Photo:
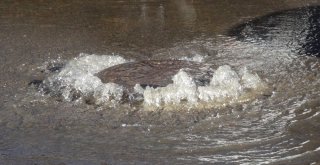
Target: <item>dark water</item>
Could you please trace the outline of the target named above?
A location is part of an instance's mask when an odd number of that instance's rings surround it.
[[[320,43],[318,39],[320,35],[320,6],[307,6],[305,7],[295,8],[276,12],[260,17],[256,18],[252,20],[236,26],[230,29],[231,30],[227,33],[231,36],[235,36],[239,40],[243,41],[248,40],[257,42],[262,41],[271,41],[275,39],[282,38],[286,39],[285,43],[287,47],[298,52],[299,54],[303,55],[320,56]],[[296,41],[297,45],[291,45]]]
[[[0,1],[0,52],[1,56],[0,135],[0,164],[211,164],[320,164],[320,86],[319,75],[320,67],[319,50],[319,2],[315,0],[269,1],[258,0],[240,1],[233,0],[209,1],[190,1],[186,0],[166,1],[60,1]],[[164,111],[160,108],[153,111],[147,111],[142,108],[126,105],[108,108],[74,102],[59,101],[39,93],[27,85],[31,80],[44,78],[42,69],[53,64],[64,63],[79,55],[79,53],[98,54],[119,54],[128,59],[165,59],[199,55],[204,56],[206,63],[216,65],[229,65],[236,69],[245,66],[250,70],[255,72],[269,85],[271,95],[261,96],[247,102],[221,108],[168,111]]]

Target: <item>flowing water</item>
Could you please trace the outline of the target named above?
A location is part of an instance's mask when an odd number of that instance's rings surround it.
[[[0,164],[169,164],[320,164],[320,69],[319,46],[320,27],[319,23],[320,3],[316,0],[288,0],[268,1],[258,0],[238,1],[234,0],[200,1],[183,0],[169,1],[151,0],[137,1],[54,1],[50,2],[33,0],[28,2],[16,1],[0,1],[0,14],[1,91],[0,100]],[[177,59],[198,62],[210,73],[210,82],[201,86],[197,86],[193,76],[182,70],[172,77],[173,82],[165,87],[155,88],[136,86],[134,96],[129,101],[122,97],[125,90],[120,84],[108,83],[104,85],[96,75],[101,70],[119,64],[148,59],[153,60]],[[38,87],[40,80],[44,80],[45,85]]]

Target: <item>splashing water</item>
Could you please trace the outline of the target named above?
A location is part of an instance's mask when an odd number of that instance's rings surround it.
[[[112,100],[120,100],[123,92],[123,88],[119,85],[112,83],[102,83],[100,79],[94,75],[105,68],[120,64],[127,62],[125,59],[119,56],[108,56],[90,55],[81,53],[79,57],[72,60],[68,62],[61,72],[48,78],[45,82],[53,93],[57,92],[61,94],[63,99],[67,101],[71,101],[74,100],[74,95],[80,93],[80,97],[84,97],[88,98],[93,96],[96,100],[97,105],[98,104]]]
[[[252,74],[245,68],[240,69],[239,74],[228,65],[224,65],[219,67],[214,73],[209,84],[204,86],[197,86],[193,77],[182,69],[172,77],[173,83],[166,86],[157,88],[147,87],[144,90],[138,83],[133,93],[129,93],[129,97],[135,94],[141,95],[145,106],[154,107],[163,107],[169,105],[173,105],[177,106],[186,105],[189,107],[206,106],[213,106],[224,105],[237,102],[241,102],[245,99],[249,99],[246,95],[253,91],[261,91],[265,86],[257,74]],[[119,56],[79,54],[80,56],[68,62],[61,72],[46,79],[45,82],[53,95],[59,95],[65,101],[77,101],[81,100],[87,102],[92,102],[97,105],[113,105],[123,101],[126,90],[121,84],[109,83],[102,83],[100,79],[95,74],[104,69],[109,67],[127,62],[123,57]],[[197,56],[188,60],[197,60],[204,58]],[[138,97],[132,97],[131,100],[139,100]]]
[[[248,99],[245,95],[249,93],[248,91],[252,90],[256,91],[265,88],[265,85],[257,74],[252,74],[245,68],[241,69],[241,73],[237,73],[236,71],[232,70],[230,66],[226,65],[219,67],[214,73],[209,85],[205,86],[201,86],[197,87],[194,82],[191,76],[182,70],[179,71],[173,78],[173,84],[169,84],[168,86],[154,89],[149,87],[144,90],[144,100],[145,104],[150,105],[160,106],[163,104],[179,104],[186,100],[188,105],[198,105],[202,103],[206,103],[207,107],[210,103],[217,105],[217,103],[227,104],[240,101],[246,97]]]

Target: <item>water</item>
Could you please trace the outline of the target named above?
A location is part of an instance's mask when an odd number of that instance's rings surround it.
[[[320,84],[319,80],[320,60],[317,56],[317,40],[309,37],[318,35],[314,16],[320,11],[316,8],[296,8],[301,6],[318,5],[318,1],[259,1],[255,0],[243,2],[231,1],[202,2],[178,0],[173,2],[159,1],[134,1],[82,2],[78,1],[62,2],[33,2],[29,3],[4,1],[0,2],[1,83],[0,138],[0,164],[210,164],[318,164],[320,152],[319,128],[320,118]],[[255,90],[248,90],[248,99],[232,102],[224,102],[223,106],[207,106],[212,100],[202,105],[190,106],[196,96],[184,95],[202,92],[190,92],[182,93],[181,97],[188,96],[191,100],[175,103],[182,106],[169,109],[163,106],[145,107],[145,103],[123,103],[117,94],[123,89],[115,83],[105,86],[93,75],[101,69],[115,64],[146,59],[182,59],[198,61],[214,66],[215,79],[212,79],[210,85],[217,85],[231,91],[226,93],[239,97],[243,91],[239,91],[239,85],[254,88],[256,82],[263,83],[266,88],[262,93]],[[84,94],[93,91],[101,92],[96,98],[115,99],[111,104],[105,105],[68,99],[68,92],[58,84],[82,90]],[[29,87],[28,83],[35,79],[45,79],[49,82],[57,82],[57,88],[49,88],[54,92],[65,95],[61,98]],[[182,85],[194,87],[189,75],[182,71],[173,79],[183,83],[170,84],[171,89],[177,89]],[[145,99],[150,97],[150,103],[161,96],[149,95],[155,89],[147,89],[143,91]],[[196,88],[208,92],[210,86]],[[218,80],[229,81],[225,88],[223,81]],[[159,88],[160,92],[166,92],[165,88]],[[253,81],[239,81],[239,79]],[[224,97],[214,95],[220,99]]]
[[[215,71],[204,63],[198,63],[200,75],[192,75],[187,73],[188,67],[187,65],[172,76],[172,83],[165,86],[156,88],[148,86],[145,89],[141,86],[143,82],[135,84],[133,91],[122,84],[111,82],[104,83],[98,78],[97,74],[107,68],[117,65],[132,62],[120,56],[96,55],[80,54],[80,56],[74,59],[69,61],[65,64],[52,64],[53,66],[60,65],[65,67],[53,71],[58,73],[49,74],[41,84],[34,83],[40,80],[32,81],[31,85],[37,88],[36,90],[44,95],[48,95],[52,97],[57,97],[57,99],[70,102],[87,103],[98,105],[120,106],[126,103],[127,98],[131,102],[142,101],[144,106],[150,106],[161,107],[167,109],[169,105],[173,105],[175,109],[180,106],[187,108],[203,106],[210,107],[218,107],[225,104],[227,105],[256,98],[258,94],[262,95],[266,90],[267,86],[260,78],[257,74],[250,73],[247,68],[243,67],[237,72],[228,65],[219,66]],[[202,77],[202,73],[212,72],[212,76],[208,75],[209,83],[196,83],[196,76]],[[126,68],[127,72],[122,74],[136,74],[135,68]],[[184,59],[192,60],[193,59],[198,60],[203,58],[198,56],[191,58],[184,57]],[[47,72],[52,72],[52,68],[49,68]],[[150,79],[153,77],[145,77]],[[161,69],[156,72],[161,72]]]

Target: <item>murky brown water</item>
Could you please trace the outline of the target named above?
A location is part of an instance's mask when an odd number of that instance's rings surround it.
[[[320,160],[320,71],[320,58],[301,56],[304,52],[295,49],[306,49],[301,42],[309,41],[307,35],[319,33],[312,31],[312,16],[317,17],[318,9],[314,12],[308,9],[297,9],[298,7],[320,5],[318,0],[283,0],[271,1],[255,0],[241,1],[233,0],[199,1],[178,0],[174,1],[147,0],[143,1],[102,1],[94,0],[89,2],[73,1],[46,1],[34,0],[26,2],[2,0],[0,4],[0,53],[1,57],[0,100],[0,164],[210,164],[318,164]],[[79,55],[79,53],[106,54],[116,53],[128,59],[166,59],[198,55],[205,56],[205,63],[217,65],[227,64],[237,69],[242,65],[257,73],[270,87],[271,96],[260,96],[252,101],[217,109],[196,109],[191,111],[181,110],[167,112],[160,109],[149,111],[127,105],[109,108],[73,102],[62,102],[40,94],[27,85],[32,79],[42,78],[41,67],[52,61],[67,61]],[[232,31],[244,22],[261,17],[262,21],[255,21],[247,28]],[[275,12],[275,17],[262,17]],[[289,9],[295,14],[281,12]]]

